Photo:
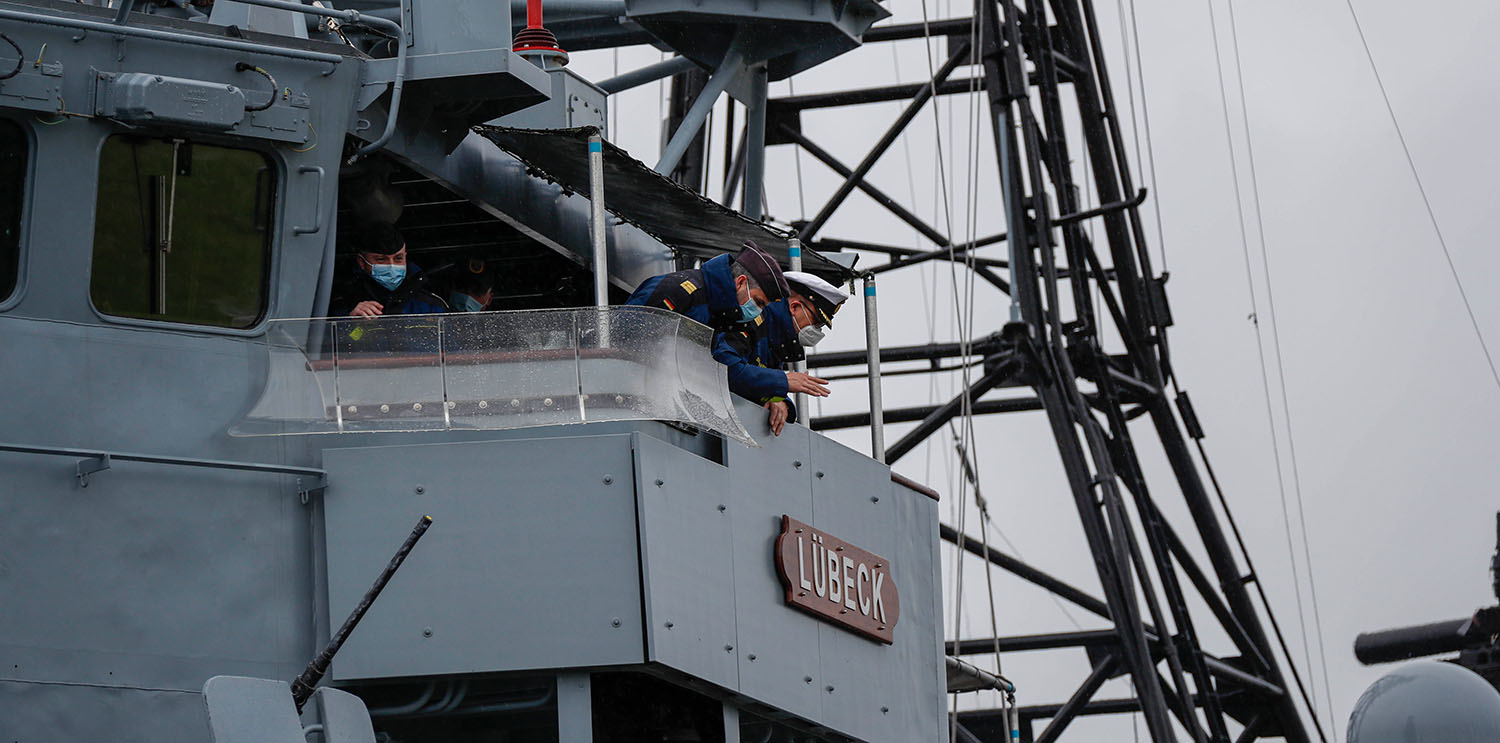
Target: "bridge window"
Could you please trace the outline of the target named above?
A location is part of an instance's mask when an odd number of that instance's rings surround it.
[[[101,153],[90,291],[96,309],[108,315],[243,329],[255,325],[266,313],[270,258],[271,210],[275,176],[267,157],[256,151],[203,144],[186,140],[117,135],[106,141]]]
[[[20,252],[20,230],[28,162],[28,144],[25,132],[16,124],[7,120],[0,119],[0,300],[12,295],[17,283]]]

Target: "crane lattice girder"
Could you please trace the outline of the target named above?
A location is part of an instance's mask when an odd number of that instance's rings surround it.
[[[1237,741],[1283,736],[1292,743],[1311,742],[1182,430],[1202,435],[1190,411],[1176,411],[1165,389],[1174,378],[1166,329],[1173,323],[1164,292],[1165,277],[1152,268],[1138,209],[1146,195],[1132,181],[1091,0],[1036,0],[1023,9],[1009,0],[976,0],[973,17],[871,29],[867,43],[942,35],[949,39],[947,59],[928,82],[771,99],[767,109],[773,141],[805,148],[844,180],[811,221],[796,225],[808,244],[885,252],[892,258],[881,272],[936,259],[962,262],[1010,296],[1019,320],[969,344],[939,344],[882,350],[882,360],[984,362],[978,381],[947,404],[883,411],[883,420],[921,421],[886,453],[895,460],[963,413],[1043,411],[1048,417],[1104,594],[1097,598],[991,549],[989,561],[1111,620],[1108,641],[1087,632],[1092,671],[1072,698],[1060,704],[1022,707],[1022,740],[1032,740],[1031,720],[1052,720],[1034,740],[1053,741],[1080,714],[1141,712],[1153,741],[1175,741],[1183,730],[1195,743],[1230,742],[1228,720],[1239,722]],[[1009,259],[974,259],[975,245],[957,246],[866,179],[875,162],[932,97],[968,92],[987,97],[1008,232],[982,243],[1006,242]],[[804,110],[904,99],[912,102],[854,168],[844,164],[801,131],[799,113]],[[860,190],[934,243],[934,250],[901,249],[815,236],[854,190]],[[1145,416],[1162,445],[1208,561],[1206,571],[1158,508],[1144,476],[1128,423]],[[1192,585],[1240,655],[1221,659],[1204,651],[1182,584]],[[1081,145],[1093,182],[1074,182],[1065,124],[1065,85],[1084,125]],[[980,740],[1000,740],[994,710],[961,714],[961,725]],[[1105,678],[1129,674],[1137,693],[1131,699],[1092,699]],[[869,413],[813,419],[814,429],[870,425]],[[862,353],[814,355],[812,367],[864,364]],[[1028,385],[1035,396],[981,399],[989,389]],[[1094,246],[1084,227],[1093,220],[1102,223],[1103,246]],[[1124,353],[1106,353],[1103,338],[1118,337]],[[1079,194],[1087,187],[1101,206],[1086,209]],[[980,68],[970,79],[954,73],[969,64]],[[945,528],[944,537],[962,544],[966,538]],[[993,640],[964,642],[975,651]],[[1112,334],[1094,320],[1102,315]]]

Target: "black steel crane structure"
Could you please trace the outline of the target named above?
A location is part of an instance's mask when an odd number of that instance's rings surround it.
[[[725,133],[725,201],[761,172],[745,164],[757,146],[796,146],[844,179],[809,221],[793,223],[805,245],[826,251],[850,249],[887,255],[888,262],[862,270],[866,277],[937,260],[955,261],[1012,299],[1012,317],[995,318],[990,335],[971,341],[879,349],[881,362],[925,360],[936,371],[946,359],[983,368],[966,390],[941,405],[880,410],[884,422],[918,422],[883,452],[887,463],[901,459],[959,415],[1043,411],[1049,423],[1104,595],[1098,597],[945,525],[941,536],[960,548],[1109,621],[1113,629],[952,642],[951,655],[1062,648],[1085,648],[1093,667],[1068,700],[1020,707],[1021,741],[1056,741],[1079,715],[1140,713],[1153,742],[1238,743],[1277,737],[1296,743],[1326,740],[1221,492],[1215,497],[1218,487],[1206,458],[1196,461],[1191,448],[1205,436],[1172,366],[1167,329],[1173,324],[1165,290],[1167,274],[1153,268],[1139,210],[1147,195],[1132,177],[1092,0],[975,0],[972,16],[917,24],[876,25],[863,35],[864,44],[934,37],[946,41],[947,57],[926,82],[784,96],[751,106],[737,138],[731,105]],[[870,182],[871,170],[927,105],[941,96],[982,95],[987,103],[1003,203],[1008,233],[958,243]],[[802,130],[801,113],[885,101],[906,101],[903,111],[856,164],[845,164]],[[820,233],[857,189],[930,241],[928,250],[835,239]],[[581,50],[652,42],[643,30],[607,19],[556,27],[566,47]],[[706,73],[694,68],[674,74],[666,135],[684,125],[686,108],[705,88]],[[681,184],[706,191],[709,143],[701,130],[669,174]],[[1147,482],[1134,438],[1155,435],[1174,473],[1174,488],[1154,488]],[[1004,710],[961,711],[956,722],[965,740],[1005,741]],[[1169,524],[1155,497],[1172,489],[1184,499],[1193,532]],[[866,351],[809,355],[813,369],[865,366]],[[1074,177],[1067,122],[1082,119],[1080,149],[1091,175],[1087,182]],[[870,427],[871,412],[812,418],[812,429]],[[1200,638],[1209,621],[1233,642],[1233,655],[1211,654]],[[1129,676],[1133,698],[1094,699],[1107,679]],[[633,84],[665,77],[682,59],[628,76]],[[978,248],[1004,242],[1008,259],[978,257]],[[1188,591],[1195,592],[1211,616],[1193,616]],[[1090,241],[1090,223],[1102,226],[1103,246]],[[1029,394],[985,396],[1002,389],[1029,389]],[[744,212],[759,219],[760,203],[746,203]]]
[[[1168,337],[1172,319],[1165,291],[1167,276],[1153,268],[1139,209],[1147,194],[1133,180],[1091,0],[976,0],[973,18],[871,29],[865,43],[938,35],[947,40],[947,59],[925,83],[772,99],[767,111],[769,142],[792,142],[845,179],[812,219],[796,226],[811,248],[880,251],[891,257],[872,274],[933,260],[958,260],[1010,297],[1020,317],[998,319],[999,331],[975,342],[881,349],[881,361],[958,359],[983,363],[983,373],[964,391],[943,405],[883,410],[885,422],[918,421],[917,426],[887,448],[886,461],[898,460],[966,409],[977,414],[1042,410],[1048,419],[1104,594],[1098,598],[945,526],[943,538],[1110,621],[1114,630],[999,638],[1000,651],[1084,646],[1093,668],[1069,700],[1021,708],[1021,740],[1054,741],[1078,715],[1140,712],[1153,741],[1241,742],[1278,737],[1298,743],[1313,739],[1295,700],[1302,684],[1283,673],[1281,658],[1296,676],[1283,642],[1274,645],[1261,616],[1274,621],[1268,604],[1255,605],[1250,587],[1259,581],[1241,541],[1242,566],[1225,526],[1234,526],[1221,496],[1218,510],[1188,441],[1205,435],[1174,375]],[[987,102],[1009,232],[963,244],[917,217],[865,179],[872,167],[929,100],[978,90]],[[801,132],[797,114],[805,110],[904,98],[910,102],[862,161],[850,168]],[[819,238],[823,226],[856,188],[933,242],[926,251]],[[1141,435],[1158,437],[1209,565],[1200,566],[1181,531],[1168,523],[1145,476],[1133,439]],[[1091,182],[1075,181],[1065,118],[1066,102],[1083,121],[1081,151],[1090,166]],[[1001,710],[960,712],[959,722],[980,741],[1002,740]],[[1234,642],[1233,657],[1215,656],[1199,640],[1208,619]],[[1134,698],[1094,700],[1107,678],[1129,675]],[[813,355],[808,364],[819,369],[866,363],[863,353]],[[869,413],[815,418],[811,426],[823,429],[870,425]],[[970,250],[1005,240],[1009,260],[969,257]],[[994,652],[993,638],[956,643],[955,654]],[[1213,616],[1192,616],[1187,591],[1195,591]],[[1031,395],[985,398],[987,392],[1008,387],[1031,389]],[[1098,219],[1105,245],[1094,245],[1085,224]],[[952,79],[963,66],[978,68],[974,79]],[[1104,339],[1118,339],[1122,352],[1107,352]],[[1317,736],[1323,731],[1307,705]]]

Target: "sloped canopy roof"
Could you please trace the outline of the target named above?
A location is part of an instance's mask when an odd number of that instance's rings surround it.
[[[603,145],[606,209],[686,255],[706,258],[737,250],[748,239],[776,257],[785,266],[789,266],[789,240],[796,235],[752,220],[661,175],[606,140]],[[474,130],[523,162],[536,175],[586,197],[590,191],[587,140],[597,130],[590,128],[535,130],[480,125]],[[804,246],[802,252],[805,271],[843,279],[850,275],[848,270]]]

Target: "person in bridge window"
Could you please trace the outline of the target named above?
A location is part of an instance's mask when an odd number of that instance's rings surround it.
[[[408,261],[405,240],[392,224],[370,224],[343,229],[339,233],[340,252],[353,253],[355,260],[355,271],[342,281],[336,283],[330,303],[330,315],[372,318],[384,315],[400,315],[447,312],[448,306],[438,296],[429,291],[418,267]]]
[[[787,285],[777,261],[752,242],[747,240],[743,249],[732,257],[727,253],[704,262],[701,268],[684,270],[649,278],[639,286],[627,301],[626,305],[643,305],[671,310],[709,326],[717,332],[743,329],[760,315],[764,307],[787,296]]]
[[[819,397],[828,396],[827,380],[796,371],[786,371],[781,367],[804,358],[803,348],[813,346],[821,340],[847,295],[823,279],[810,273],[789,271],[784,274],[790,288],[787,300],[770,304],[756,323],[746,330],[723,333],[716,336],[713,352],[716,359],[727,366],[730,390],[768,409],[771,432],[779,436],[787,422],[797,422],[797,410],[790,400],[791,393],[800,392]]]
[[[494,276],[483,259],[471,258],[457,267],[452,290],[449,296],[449,306],[452,312],[480,312],[485,310],[493,299]]]

